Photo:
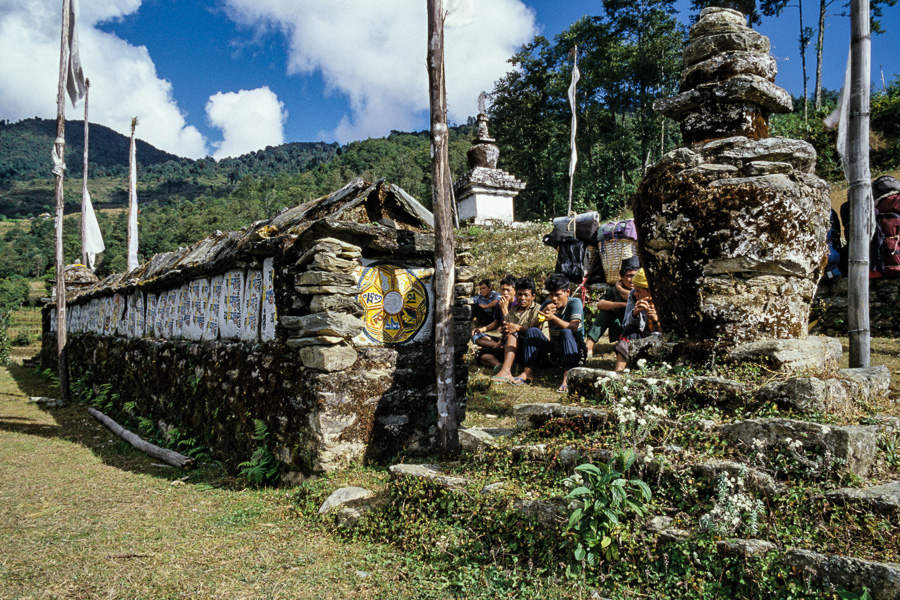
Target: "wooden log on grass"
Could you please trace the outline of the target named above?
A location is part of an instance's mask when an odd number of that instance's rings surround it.
[[[108,428],[119,437],[126,441],[135,448],[154,458],[158,459],[170,465],[182,468],[189,468],[193,466],[194,460],[171,450],[159,447],[144,440],[132,432],[125,429],[115,422],[115,421],[94,408],[87,408],[88,412],[97,420]]]

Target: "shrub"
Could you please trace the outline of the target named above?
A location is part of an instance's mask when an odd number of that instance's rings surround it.
[[[602,559],[613,562],[619,558],[617,535],[628,512],[641,516],[647,515],[647,504],[651,497],[649,486],[639,479],[626,479],[625,474],[634,463],[636,456],[632,450],[626,450],[605,464],[583,464],[575,468],[577,473],[570,480],[570,484],[576,485],[565,498],[581,503],[570,515],[568,526],[574,548],[575,563],[567,566],[567,574],[573,575],[580,571],[582,566],[596,567]],[[623,471],[615,469],[619,462]]]

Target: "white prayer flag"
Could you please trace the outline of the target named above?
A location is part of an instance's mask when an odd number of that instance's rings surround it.
[[[79,9],[78,4],[78,0],[71,0],[69,5],[68,58],[66,88],[71,101],[73,105],[85,95],[85,79],[80,59],[77,30],[76,26]]]
[[[127,270],[129,272],[138,267],[138,211],[136,185],[136,145],[134,129],[137,120],[133,123],[130,150],[129,216],[128,227]]]
[[[837,108],[824,120],[825,127],[829,129],[837,128],[836,149],[841,159],[842,169],[846,180],[850,183],[850,162],[847,153],[847,136],[849,125],[849,116],[851,89],[851,81],[852,47],[848,57],[843,85],[838,98]],[[866,234],[869,239],[874,235],[877,226],[874,203],[870,201],[864,203],[864,219],[867,224]]]
[[[570,85],[568,89],[568,98],[572,113],[570,141],[571,153],[569,171],[570,179],[574,174],[577,161],[576,138],[577,121],[576,116],[577,111],[576,98],[576,87],[580,77],[580,73],[577,64],[577,45],[572,52],[574,61]]]
[[[86,179],[83,179],[83,200],[84,208],[82,217],[85,221],[84,225],[85,231],[85,245],[84,249],[88,260],[88,265],[86,265],[91,271],[95,271],[95,261],[97,255],[105,250],[105,246],[96,216],[91,201]]]

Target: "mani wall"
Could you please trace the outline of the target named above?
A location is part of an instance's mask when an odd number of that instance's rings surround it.
[[[118,408],[155,421],[163,435],[176,427],[182,436],[196,437],[217,458],[233,465],[248,459],[259,443],[252,438],[256,418],[267,424],[273,449],[288,482],[355,462],[389,459],[399,453],[431,450],[437,436],[436,391],[434,381],[434,241],[432,215],[404,191],[381,180],[372,185],[357,178],[335,193],[293,208],[236,232],[217,232],[191,247],[159,255],[130,272],[67,292],[67,330],[71,377],[94,385],[111,384]],[[463,360],[472,315],[460,301],[454,308],[456,338],[458,419],[464,419],[467,372]],[[56,309],[44,308],[43,364],[50,368],[56,365]],[[472,268],[465,268],[468,253],[459,254],[458,297],[472,295]]]

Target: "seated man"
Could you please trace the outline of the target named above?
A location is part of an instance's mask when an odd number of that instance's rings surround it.
[[[515,305],[516,281],[512,275],[507,275],[500,281],[500,299],[497,305],[493,309],[493,321],[487,325],[474,328],[472,339],[478,350],[477,359],[484,366],[494,366],[498,363],[484,358],[487,353],[502,358],[503,348],[503,337],[501,329],[504,320],[511,307]],[[489,336],[489,332],[497,333]]]
[[[557,273],[548,278],[545,285],[549,293],[549,299],[541,306],[540,315],[549,327],[549,341],[539,327],[531,327],[525,333],[524,340],[520,339],[524,346],[522,358],[523,372],[513,383],[526,383],[531,381],[533,369],[541,358],[549,351],[551,355],[551,361],[562,367],[564,372],[561,384],[557,391],[561,393],[568,392],[567,381],[568,371],[576,366],[580,359],[580,348],[583,344],[583,304],[579,298],[570,297],[569,282],[565,275]]]
[[[483,279],[479,284],[479,294],[473,297],[472,301],[473,303],[472,312],[476,327],[484,326],[490,323],[493,319],[493,309],[499,302],[500,298],[500,294],[492,289],[492,285],[490,279]]]
[[[620,280],[610,287],[596,305],[598,312],[587,335],[585,340],[588,358],[592,357],[594,344],[599,341],[604,332],[608,330],[608,338],[610,343],[616,343],[621,336],[628,296],[633,288],[632,279],[640,267],[638,256],[633,256],[622,261],[620,271]]]
[[[497,373],[491,380],[496,383],[513,383],[515,380],[512,375],[511,369],[521,350],[521,335],[530,327],[538,324],[539,306],[534,302],[536,289],[534,281],[531,277],[523,277],[516,281],[516,303],[508,312],[500,329],[504,334],[502,352],[490,351],[485,350],[482,363],[491,366],[500,367]]]
[[[622,335],[615,347],[616,355],[615,371],[623,371],[627,364],[629,341],[646,337],[661,331],[657,313],[643,268],[633,276],[633,289],[629,297],[625,312],[625,318]]]

